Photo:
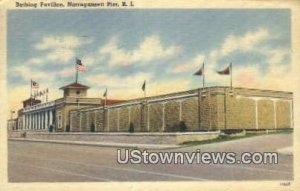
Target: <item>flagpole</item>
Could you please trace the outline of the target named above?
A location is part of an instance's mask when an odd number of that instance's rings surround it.
[[[78,79],[78,75],[77,62],[77,57],[76,60],[75,64],[76,76],[76,80],[75,81],[77,85]]]
[[[143,83],[145,83],[144,96],[145,99],[146,97],[146,81]]]
[[[106,87],[105,98],[105,108],[107,104],[107,89]]]
[[[30,95],[31,105],[32,107],[32,80],[31,78],[30,87]]]
[[[230,86],[232,90],[232,63],[230,63],[230,73],[231,77]]]
[[[204,62],[203,63],[203,89],[205,86],[205,75]]]

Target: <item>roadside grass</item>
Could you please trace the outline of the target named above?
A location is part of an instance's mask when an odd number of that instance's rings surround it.
[[[266,135],[281,134],[289,134],[294,132],[291,130],[279,130],[277,131],[270,131],[272,132],[267,131],[249,132],[243,133],[245,134],[239,133],[233,133],[229,134],[223,133],[218,137],[214,139],[199,141],[192,141],[186,142],[179,144],[182,146],[191,146],[207,144],[222,142],[235,140],[240,139],[248,138],[250,137]]]

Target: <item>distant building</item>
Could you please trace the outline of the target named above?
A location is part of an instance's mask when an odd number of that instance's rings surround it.
[[[49,102],[42,103],[41,100],[30,98],[23,101],[23,108],[18,111],[18,115],[17,119],[9,120],[8,129],[15,130],[43,131],[68,131],[69,117],[69,111],[76,109],[90,108],[100,106],[105,102],[100,98],[87,98],[87,91],[89,87],[79,83],[72,83],[60,88],[63,92],[63,97]],[[108,100],[108,103],[113,102],[121,102],[118,100]]]

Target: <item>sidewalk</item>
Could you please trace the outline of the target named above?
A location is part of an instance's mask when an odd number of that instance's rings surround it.
[[[281,148],[277,150],[278,153],[288,155],[293,155],[293,147],[283,147],[285,148]]]
[[[123,143],[107,142],[103,142],[83,141],[75,141],[55,140],[47,140],[37,139],[17,138],[10,138],[7,140],[18,141],[23,141],[36,142],[49,143],[66,144],[81,145],[94,146],[111,147],[130,148],[150,149],[163,149],[174,148],[178,148],[181,146],[177,145],[157,144],[139,144]]]

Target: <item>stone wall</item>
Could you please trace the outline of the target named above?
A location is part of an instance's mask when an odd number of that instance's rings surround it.
[[[209,140],[214,139],[218,137],[221,131],[207,132],[183,133],[99,133],[79,132],[75,133],[69,132],[68,133],[62,132],[51,132],[53,133],[45,132],[26,132],[26,135],[24,137],[24,131],[16,131],[9,134],[9,138],[24,138],[28,140],[48,140],[55,141],[53,140],[68,141],[73,141],[94,142],[117,143],[142,144],[172,144],[170,145],[180,144],[185,142]]]
[[[186,127],[186,131],[194,131],[222,129],[267,129],[292,128],[293,121],[292,98],[292,93],[286,92],[272,91],[251,89],[223,87],[210,87],[212,88],[199,89],[159,96],[149,97],[145,99],[139,99],[131,100],[127,102],[106,107],[99,107],[86,109],[82,109],[70,112],[70,117],[71,131],[80,131],[87,132],[91,131],[92,124],[95,124],[95,131],[100,132],[128,132],[131,125],[135,132],[176,132],[180,131],[180,123],[184,123]]]

